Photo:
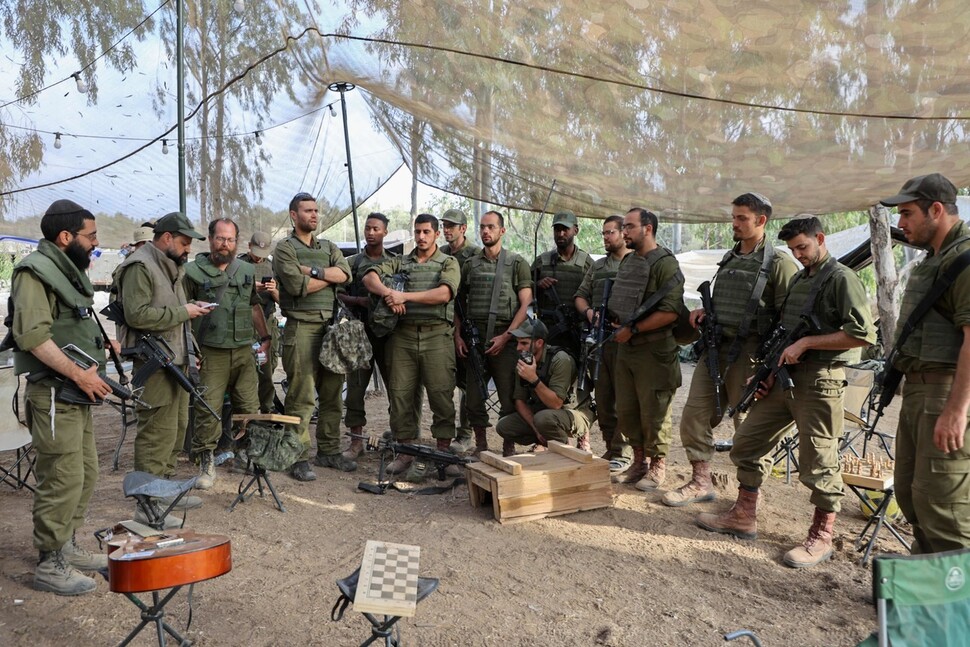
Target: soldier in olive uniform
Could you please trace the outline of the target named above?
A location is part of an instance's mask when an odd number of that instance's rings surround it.
[[[265,361],[258,366],[258,386],[259,408],[261,413],[272,413],[277,411],[274,375],[279,357],[279,327],[276,315],[279,292],[268,258],[272,249],[272,238],[267,232],[255,231],[252,236],[249,245],[249,252],[238,256],[242,260],[254,265],[255,291],[260,304],[270,340],[265,352]],[[252,342],[263,344],[266,340],[256,336]]]
[[[633,456],[632,447],[618,430],[616,411],[615,368],[618,344],[611,340],[602,347],[598,379],[594,384],[596,408],[596,417],[608,451],[602,457],[610,461],[610,470],[613,475],[621,474],[629,468]],[[575,308],[591,327],[600,325],[594,318],[596,312],[601,308],[604,297],[604,286],[607,280],[615,279],[621,260],[632,251],[626,247],[621,234],[623,216],[613,215],[605,219],[601,229],[607,255],[594,261],[585,275],[574,297]],[[589,395],[580,394],[583,398]]]
[[[219,303],[207,315],[193,321],[193,330],[203,358],[200,373],[201,384],[205,386],[204,402],[217,411],[221,409],[225,394],[229,393],[234,414],[255,414],[259,411],[257,367],[252,347],[254,334],[260,337],[260,352],[267,353],[271,340],[256,290],[254,265],[236,258],[237,224],[230,219],[221,218],[211,221],[208,228],[210,252],[197,254],[195,262],[187,263],[183,285],[188,300]],[[214,452],[222,432],[222,424],[198,400],[195,404],[195,427],[192,439],[192,453],[200,466],[200,474],[195,487],[203,490],[212,488],[215,478]]]
[[[732,224],[735,247],[727,253],[718,265],[711,298],[719,330],[718,365],[724,383],[719,395],[722,411],[739,400],[746,384],[756,368],[750,358],[756,355],[761,340],[766,337],[786,297],[789,284],[796,270],[795,262],[786,254],[777,253],[765,234],[765,228],[773,210],[768,198],[756,193],[744,193],[732,201]],[[692,479],[683,486],[664,495],[662,502],[669,506],[679,507],[690,503],[714,500],[715,494],[711,474],[711,462],[715,449],[711,422],[716,413],[715,385],[706,367],[706,354],[712,350],[705,348],[698,360],[680,423],[681,438],[692,467]],[[690,322],[696,329],[709,313],[700,308],[691,312]],[[732,418],[735,430],[739,428],[746,414],[738,413]]]
[[[469,258],[481,252],[481,248],[474,244],[466,237],[467,225],[467,215],[459,209],[448,209],[441,218],[443,235],[447,243],[439,248],[442,252],[456,258],[461,269]],[[460,392],[459,407],[459,422],[453,447],[464,452],[470,451],[475,447],[468,412],[466,392],[466,360],[462,358],[456,358],[456,385]]]
[[[844,365],[860,360],[860,348],[875,342],[875,331],[864,287],[853,271],[837,262],[826,250],[824,233],[818,217],[799,217],[786,223],[778,234],[804,268],[791,282],[780,316],[780,324],[788,331],[793,331],[813,313],[819,327],[794,341],[782,352],[778,365],[787,365],[795,386],[787,393],[771,379],[762,385],[761,395],[736,433],[731,455],[740,483],[738,499],[731,509],[721,514],[700,514],[696,522],[704,529],[750,539],[757,537],[756,513],[759,489],[770,470],[771,462],[769,455],[786,432],[786,426],[795,421],[799,438],[799,480],[812,490],[811,501],[816,508],[806,541],[785,554],[783,562],[795,568],[814,566],[832,555],[832,531],[843,493],[838,448],[843,432]]]
[[[665,457],[670,443],[671,409],[673,397],[681,382],[678,347],[671,333],[683,303],[684,279],[674,254],[656,243],[657,216],[646,209],[634,207],[625,216],[622,228],[625,245],[634,252],[626,255],[620,263],[607,308],[616,328],[614,339],[619,346],[615,371],[615,391],[623,395],[616,401],[619,429],[633,447],[633,463],[623,481],[643,490],[658,488],[665,480]],[[662,290],[666,293],[646,317],[630,325],[626,323],[643,303]]]
[[[469,387],[466,393],[470,419],[475,435],[475,455],[487,449],[487,429],[489,422],[485,400],[476,385],[479,377],[487,384],[490,378],[494,380],[500,405],[500,416],[509,415],[515,411],[513,397],[517,356],[508,331],[517,328],[526,318],[532,294],[529,266],[521,256],[502,248],[501,239],[505,232],[504,217],[495,210],[484,213],[480,222],[480,234],[484,247],[481,253],[469,258],[463,266],[459,298],[462,303],[462,312],[479,330],[484,347],[477,350],[483,354],[485,375],[475,376],[471,360],[467,364],[466,383]],[[466,358],[470,351],[467,342],[462,336],[460,316],[456,315],[455,342],[458,357]],[[500,273],[500,282],[494,279]]]
[[[42,238],[36,250],[24,258],[14,269],[11,298],[14,307],[9,324],[14,344],[14,369],[17,374],[30,373],[25,390],[26,415],[36,459],[34,469],[36,480],[33,508],[33,542],[39,553],[33,584],[36,589],[63,595],[78,595],[96,590],[96,582],[79,571],[108,568],[105,554],[92,554],[77,544],[75,533],[81,526],[98,477],[98,461],[90,405],[53,402],[58,383],[54,378],[55,373],[75,382],[90,399],[106,397],[112,390],[100,377],[106,360],[104,338],[92,314],[94,290],[85,272],[90,263],[90,254],[98,242],[95,218],[89,211],[69,200],[57,200],[49,207],[41,221]],[[72,362],[60,348],[74,343],[100,364],[84,369]]]
[[[536,443],[546,445],[552,440],[568,444],[569,438],[587,433],[590,425],[591,413],[588,407],[577,407],[574,389],[577,373],[576,363],[568,352],[546,343],[549,332],[541,320],[527,319],[522,325],[510,333],[516,340],[519,358],[516,365],[517,378],[514,394],[516,412],[499,420],[495,429],[503,439],[503,456],[515,455],[515,444],[531,445]]]
[[[344,376],[330,371],[322,366],[318,360],[323,338],[331,322],[336,300],[336,287],[349,281],[351,277],[350,267],[337,246],[332,242],[316,238],[315,233],[318,223],[318,210],[316,199],[308,193],[299,193],[290,201],[289,214],[294,226],[291,236],[277,244],[274,255],[273,266],[280,285],[280,307],[287,319],[283,338],[283,364],[289,384],[285,402],[286,414],[301,417],[299,433],[305,448],[304,454],[292,467],[290,473],[296,480],[309,481],[317,478],[308,463],[310,451],[309,423],[317,399],[319,408],[316,432],[317,450],[315,461],[317,465],[347,471],[356,470],[356,463],[345,458],[340,451],[340,432],[341,394]]]
[[[916,323],[915,329],[899,348],[894,367],[906,375],[898,426],[894,483],[899,505],[914,532],[913,553],[931,553],[970,547],[970,448],[967,443],[970,390],[970,270],[964,268],[924,317]],[[926,249],[928,257],[913,270],[904,293],[896,337],[913,311],[958,256],[970,249],[970,228],[958,215],[955,186],[945,177],[936,173],[908,180],[897,195],[882,201],[882,205],[898,207],[899,225],[910,243]]]
[[[456,259],[441,252],[436,243],[439,233],[438,219],[429,214],[420,214],[415,218],[414,229],[415,250],[403,257],[396,257],[369,269],[363,280],[365,287],[379,297],[400,316],[388,343],[390,423],[395,440],[406,443],[416,441],[419,434],[420,412],[413,404],[420,399],[422,386],[426,390],[432,415],[431,431],[439,450],[448,451],[455,433],[455,412],[454,401],[455,379],[454,316],[453,301],[459,287],[460,270]],[[403,292],[386,287],[382,278],[404,272],[409,276]],[[414,459],[410,456],[399,455],[386,469],[391,474],[403,473]]]
[[[353,311],[357,317],[365,323],[365,329],[373,350],[373,360],[369,368],[357,370],[347,376],[347,390],[344,402],[346,409],[344,422],[352,434],[361,435],[367,422],[364,399],[376,365],[383,379],[387,382],[386,348],[387,336],[376,336],[368,320],[373,310],[373,300],[361,281],[369,269],[397,255],[384,248],[383,242],[387,234],[388,218],[383,214],[375,212],[368,215],[364,225],[365,246],[362,251],[348,259],[352,274],[352,281],[345,291],[338,295],[341,301]],[[350,446],[343,454],[348,460],[355,460],[363,451],[363,441],[359,438],[352,438]]]

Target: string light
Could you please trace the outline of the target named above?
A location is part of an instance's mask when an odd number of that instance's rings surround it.
[[[236,0],[233,4],[233,9],[238,13],[242,13],[245,9],[245,4],[243,0]]]
[[[333,104],[329,104],[329,110],[332,117],[336,117],[336,112]]]
[[[76,82],[77,91],[82,94],[87,93],[88,89],[88,85],[83,79],[80,72],[76,72],[71,75],[75,80]]]
[[[163,139],[162,142],[162,151],[163,155],[167,155],[169,152],[169,147],[167,143],[167,139]]]
[[[261,133],[258,129],[254,134],[255,136],[255,140],[256,144],[261,146],[263,142],[262,140]]]
[[[54,148],[57,149],[61,149],[62,147],[61,132],[56,132],[55,135]]]

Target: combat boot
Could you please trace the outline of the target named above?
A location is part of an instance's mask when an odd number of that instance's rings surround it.
[[[630,467],[627,471],[625,476],[622,481],[624,484],[635,484],[641,480],[647,473],[648,467],[645,462],[644,450],[643,447],[633,447],[634,457]]]
[[[169,529],[180,528],[183,524],[183,519],[177,517],[171,514],[164,516],[162,529]],[[139,504],[136,509],[133,519],[138,522],[153,527],[152,522]],[[153,499],[148,505],[152,508],[153,514],[156,518],[160,516],[163,511]]]
[[[355,426],[350,429],[352,436],[350,446],[343,453],[343,457],[349,460],[354,461],[363,453],[364,449],[363,440],[354,436],[362,435],[363,431],[363,426]]]
[[[97,588],[96,581],[92,578],[84,575],[69,564],[61,550],[55,551],[40,551],[39,560],[35,570],[33,585],[36,590],[46,591],[65,596],[74,596],[92,592]]]
[[[76,535],[73,533],[71,539],[63,546],[61,551],[65,559],[69,565],[79,570],[86,571],[96,571],[108,568],[108,559],[106,553],[93,553],[88,551],[77,544]]]
[[[298,481],[305,482],[315,481],[317,477],[315,473],[310,467],[309,462],[305,460],[294,462],[290,469],[290,474],[292,478]]]
[[[732,535],[742,539],[748,539],[752,540],[757,538],[757,505],[759,497],[758,490],[750,491],[740,486],[737,500],[729,510],[720,514],[702,513],[696,517],[696,522],[699,527],[709,531]]]
[[[199,456],[200,473],[194,487],[201,490],[208,490],[213,487],[216,475],[215,473],[214,456],[212,450],[204,450]]]
[[[478,457],[481,452],[489,450],[487,442],[487,429],[483,427],[474,427],[475,444],[475,448],[471,456]]]
[[[659,488],[664,483],[666,474],[665,457],[651,457],[649,468],[645,476],[634,485],[638,490],[645,491],[651,491]]]
[[[346,472],[351,472],[357,470],[357,462],[347,459],[342,453],[328,454],[323,454],[318,452],[313,460],[315,464],[322,467],[326,467]]]
[[[475,442],[473,438],[471,430],[466,428],[461,428],[457,430],[457,434],[453,446],[456,450],[464,454],[473,451],[475,447]]]
[[[665,493],[661,501],[666,505],[672,507],[680,507],[691,503],[715,500],[716,496],[712,481],[710,461],[691,461],[692,469],[692,478],[687,484],[675,490]]]
[[[515,444],[514,440],[508,439],[503,439],[503,451],[502,453],[503,457],[508,457],[516,455]]]
[[[787,565],[794,568],[802,568],[814,566],[830,558],[833,553],[832,543],[833,535],[833,527],[836,516],[836,512],[828,512],[816,507],[812,524],[809,530],[807,538],[803,544],[794,548],[786,553],[783,558],[783,562]]]
[[[408,471],[411,465],[414,461],[414,456],[403,454],[399,454],[385,467],[385,472],[390,475],[395,475],[402,474]]]
[[[588,431],[577,437],[577,448],[583,451],[591,451],[589,432]]]

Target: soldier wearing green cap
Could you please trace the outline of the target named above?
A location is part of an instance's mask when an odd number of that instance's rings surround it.
[[[318,210],[316,199],[310,194],[300,192],[289,203],[289,214],[294,227],[290,237],[278,243],[274,255],[273,266],[280,285],[280,308],[287,318],[283,338],[283,364],[289,384],[285,402],[286,414],[301,417],[299,434],[305,448],[303,456],[291,466],[290,475],[298,481],[312,481],[317,477],[308,464],[311,447],[309,425],[316,403],[319,407],[316,431],[317,451],[314,461],[317,465],[351,472],[358,466],[340,453],[340,431],[341,395],[344,377],[325,368],[318,362],[323,338],[331,323],[336,303],[336,287],[351,280],[350,267],[337,246],[330,241],[317,238]]]
[[[468,218],[464,212],[458,209],[448,209],[441,218],[443,234],[446,244],[440,247],[441,252],[456,257],[460,270],[469,258],[481,252],[481,248],[470,241],[466,236]],[[459,401],[459,421],[453,446],[460,451],[467,452],[474,448],[474,443],[468,411],[466,393],[466,360],[462,358],[456,358],[456,385],[460,392]]]
[[[911,313],[961,255],[970,249],[970,227],[958,216],[955,185],[943,176],[937,173],[911,178],[896,195],[881,201],[883,205],[898,207],[899,225],[910,243],[925,249],[928,257],[915,267],[905,288],[896,335],[894,368],[906,374],[897,433],[894,477],[896,497],[907,520],[913,526],[913,553],[931,553],[970,547],[970,449],[968,445],[970,390],[970,271],[964,267],[924,316],[915,322],[915,330],[899,345],[899,337]]]
[[[208,313],[213,308],[187,301],[183,287],[184,265],[187,260],[193,240],[205,240],[205,236],[197,232],[184,214],[175,211],[161,218],[155,223],[153,240],[127,257],[116,270],[114,291],[124,307],[125,325],[118,327],[123,347],[135,346],[140,333],[149,333],[165,341],[174,352],[173,364],[186,372],[195,371],[199,354],[190,326],[190,320]],[[134,469],[163,477],[171,477],[176,473],[177,454],[181,450],[188,421],[188,395],[165,370],[157,370],[146,382],[143,398],[152,408],[137,410],[137,433],[134,445]],[[202,504],[198,497],[182,497],[182,507],[196,507]],[[142,360],[136,358],[133,369],[136,373],[142,367]],[[176,525],[182,521],[171,516],[166,525]],[[136,510],[136,520],[145,521],[140,508]]]
[[[90,553],[78,544],[75,532],[84,524],[85,514],[98,477],[98,460],[90,405],[54,402],[58,382],[50,374],[58,374],[74,381],[89,398],[104,398],[112,391],[101,378],[106,358],[103,336],[92,315],[94,289],[85,273],[98,240],[95,219],[89,211],[69,200],[55,200],[41,220],[42,239],[36,250],[24,258],[14,269],[11,298],[14,307],[7,322],[12,336],[16,374],[30,373],[25,389],[26,417],[35,456],[34,471],[37,483],[33,506],[33,544],[40,553],[33,580],[34,588],[62,595],[78,595],[96,590],[96,580],[80,573],[108,567],[104,554]],[[100,364],[82,370],[60,350],[68,344],[75,344]]]
[[[261,413],[271,413],[277,410],[274,376],[279,357],[279,345],[280,335],[278,321],[276,315],[279,298],[279,289],[272,272],[272,266],[269,258],[272,248],[272,238],[267,232],[255,231],[252,236],[249,245],[249,252],[239,255],[240,259],[254,265],[255,291],[260,303],[270,339],[265,352],[265,359],[258,367],[258,385],[259,407]],[[259,336],[252,341],[262,344],[266,341]]]
[[[515,455],[515,444],[529,445],[533,444],[546,445],[551,440],[567,443],[570,437],[588,433],[591,417],[590,410],[577,408],[574,387],[577,375],[576,363],[568,352],[547,343],[548,329],[540,320],[528,319],[509,334],[515,339],[518,356],[516,371],[517,380],[514,393],[515,413],[501,418],[495,428],[503,440],[503,456]]]

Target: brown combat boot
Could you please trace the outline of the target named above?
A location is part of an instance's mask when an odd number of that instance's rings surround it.
[[[759,491],[750,491],[739,487],[738,499],[729,510],[720,514],[702,513],[696,517],[696,524],[706,530],[735,536],[739,538],[752,540],[757,538],[757,523],[756,519]]]
[[[635,484],[643,478],[647,473],[648,467],[645,461],[644,451],[643,447],[633,447],[634,455],[633,461],[622,482],[626,484]]]
[[[352,436],[359,436],[363,434],[363,426],[355,426],[350,428],[350,434],[352,434],[351,442],[348,448],[343,453],[343,457],[352,461],[356,460],[364,451],[363,439]]]
[[[787,565],[794,568],[802,568],[814,566],[830,558],[833,553],[832,543],[833,535],[833,527],[836,516],[836,512],[828,512],[816,507],[811,528],[809,530],[807,538],[803,544],[794,548],[786,553],[783,558],[783,562]]]
[[[437,438],[436,441],[436,447],[438,451],[447,452],[451,452],[452,439],[448,438]]]
[[[664,483],[666,474],[665,457],[651,457],[650,462],[649,469],[644,477],[636,483],[635,487],[639,490],[644,491],[650,491],[658,489]]]
[[[477,458],[481,452],[489,450],[487,443],[487,429],[483,427],[475,427],[474,430],[475,442],[476,446],[472,454],[472,456]]]
[[[691,503],[715,500],[716,496],[712,481],[711,466],[710,461],[691,461],[692,469],[692,478],[688,483],[678,489],[667,492],[662,499],[663,504],[672,507],[681,507]]]

